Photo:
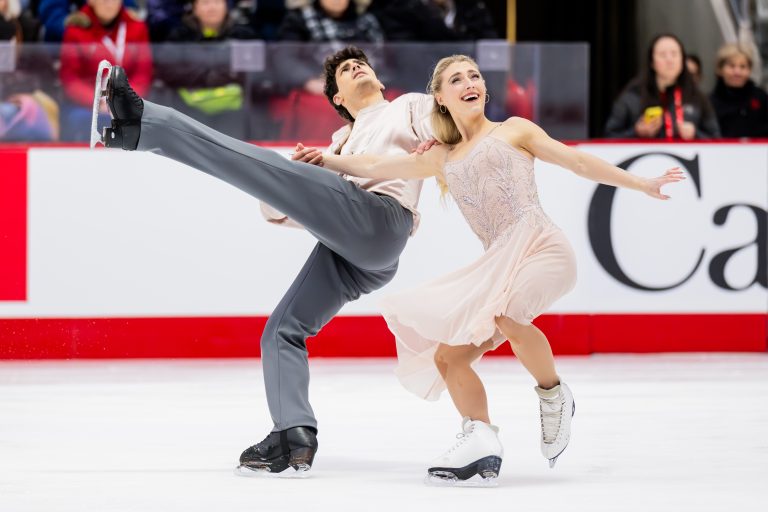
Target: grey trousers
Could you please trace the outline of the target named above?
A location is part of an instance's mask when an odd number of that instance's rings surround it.
[[[185,164],[224,181],[276,208],[304,226],[319,241],[293,283],[268,320],[261,339],[261,354],[268,403],[275,431],[298,426],[318,427],[309,400],[309,371],[305,338],[315,335],[347,303],[383,286],[393,278],[413,224],[413,215],[393,198],[368,192],[332,173],[317,166],[291,161],[274,152],[224,135],[174,110],[145,100],[138,150],[151,152]]]

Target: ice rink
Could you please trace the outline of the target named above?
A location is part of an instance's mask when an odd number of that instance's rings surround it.
[[[497,488],[437,488],[423,485],[427,462],[453,444],[460,425],[447,394],[437,403],[426,403],[404,392],[393,375],[395,359],[369,360],[313,359],[311,396],[320,424],[320,448],[312,471],[307,479],[243,478],[232,474],[241,450],[265,437],[270,427],[259,360],[183,360],[0,362],[0,512],[43,511],[439,511],[738,511],[767,510],[768,492],[768,354],[681,354],[677,355],[558,357],[559,372],[572,388],[577,404],[571,444],[552,471],[538,451],[538,404],[531,379],[513,358],[488,358],[479,365],[489,392],[492,421],[499,426],[506,451]]]

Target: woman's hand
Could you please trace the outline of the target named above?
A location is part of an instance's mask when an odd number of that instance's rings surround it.
[[[291,155],[291,159],[295,161],[299,161],[324,167],[323,158],[323,153],[316,148],[308,148],[299,142]]]
[[[646,138],[652,138],[656,137],[662,125],[662,119],[660,115],[647,122],[642,116],[635,124],[635,132],[639,137]]]
[[[666,171],[664,175],[656,178],[646,179],[643,188],[643,192],[654,198],[665,200],[669,199],[671,197],[661,193],[661,187],[667,184],[677,182],[686,179],[686,178],[682,170],[678,167]]]
[[[412,152],[422,154],[427,151],[435,145],[440,145],[441,143],[435,139],[430,139],[430,140],[420,143],[417,148]]]

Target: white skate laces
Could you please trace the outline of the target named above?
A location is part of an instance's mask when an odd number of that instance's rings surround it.
[[[453,445],[446,453],[445,456],[446,456],[458,449],[467,441],[474,430],[474,422],[471,421],[469,417],[464,417],[462,420],[462,432],[456,434],[456,438],[460,440]]]
[[[571,419],[575,411],[575,404],[569,388],[563,382],[550,389],[543,389],[539,387],[534,388],[539,397],[541,428],[541,452],[549,461],[550,467],[554,467],[558,457],[564,451],[568,444],[570,436],[570,429]]]
[[[560,427],[564,403],[563,397],[559,393],[554,397],[550,398],[540,397],[540,409],[542,436],[544,443],[552,443],[555,439]]]

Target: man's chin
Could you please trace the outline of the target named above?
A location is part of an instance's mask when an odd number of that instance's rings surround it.
[[[368,77],[364,77],[366,78],[361,79],[356,82],[356,90],[366,90],[371,88],[375,88],[380,89],[379,85],[373,80]]]

